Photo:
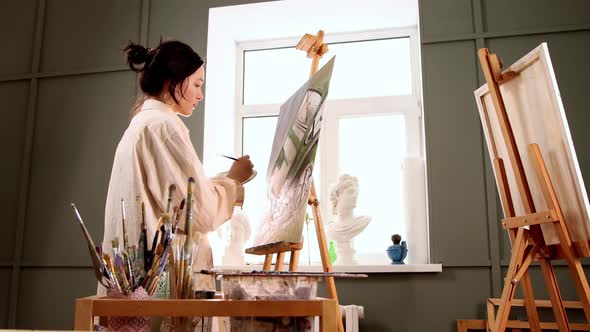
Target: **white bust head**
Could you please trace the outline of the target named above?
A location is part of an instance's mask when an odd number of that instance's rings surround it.
[[[330,194],[330,199],[335,217],[333,221],[327,225],[327,229],[330,238],[339,241],[349,241],[365,229],[371,220],[371,217],[365,216],[354,216],[353,211],[356,206],[359,191],[358,178],[344,174],[339,177],[337,182],[333,187]]]
[[[358,180],[356,177],[346,174],[342,174],[338,179],[337,183],[333,187],[330,194],[330,200],[332,204],[333,214],[340,216],[352,215],[352,211],[356,206],[359,191]]]

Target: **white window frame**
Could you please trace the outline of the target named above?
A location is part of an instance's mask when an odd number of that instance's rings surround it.
[[[401,114],[405,115],[405,121],[407,137],[406,144],[406,158],[425,158],[424,147],[422,117],[422,99],[419,53],[419,41],[417,27],[411,27],[325,35],[324,42],[328,43],[351,42],[401,38],[409,38],[410,44],[411,73],[412,81],[412,95],[342,99],[331,99],[330,97],[326,100],[325,121],[322,121],[322,134],[320,140],[320,173],[321,183],[318,189],[320,202],[329,202],[329,185],[335,183],[339,174],[338,157],[338,141],[339,133],[338,122],[341,118],[377,116],[382,115]],[[247,51],[293,47],[298,42],[298,38],[285,38],[259,41],[237,42],[236,48],[235,122],[235,150],[237,155],[242,155],[243,119],[252,117],[275,116],[279,114],[281,104],[243,105],[244,79],[244,56]],[[328,204],[320,204],[322,216],[325,221],[328,216]],[[430,259],[428,237],[422,245],[426,246],[427,259]],[[371,110],[370,113],[359,113],[358,109]],[[362,66],[363,59],[359,59],[359,66]],[[301,51],[302,61],[306,58]],[[423,225],[426,230],[429,226]],[[364,262],[359,264],[370,265]]]

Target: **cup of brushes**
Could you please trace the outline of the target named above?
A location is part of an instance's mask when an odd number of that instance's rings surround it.
[[[187,184],[187,197],[181,201],[179,206],[172,208],[172,202],[176,186],[170,185],[166,212],[159,217],[157,227],[150,248],[148,249],[144,202],[138,202],[141,206],[141,230],[137,245],[129,245],[126,224],[125,202],[121,199],[121,222],[123,241],[122,248],[118,238],[112,239],[110,253],[105,252],[104,248],[95,245],[75,205],[71,204],[86,241],[92,262],[94,273],[100,284],[106,288],[109,298],[147,299],[156,295],[178,299],[186,299],[195,298],[192,282],[192,265],[196,254],[198,239],[193,237],[192,226],[194,179],[190,177]],[[114,317],[109,319],[109,330],[149,331],[150,323],[148,318],[138,317]],[[170,322],[180,330],[192,322],[192,318],[175,318]],[[184,229],[177,227],[184,211]]]

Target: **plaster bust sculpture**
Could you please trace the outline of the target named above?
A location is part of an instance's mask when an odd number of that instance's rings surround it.
[[[333,187],[330,194],[330,199],[333,211],[334,217],[332,221],[326,225],[326,229],[329,239],[334,240],[337,258],[334,265],[352,265],[357,263],[354,257],[355,252],[354,248],[353,239],[365,229],[371,220],[370,216],[355,216],[353,211],[356,206],[359,191],[358,178],[344,174],[339,177],[337,182]]]
[[[244,265],[244,244],[249,238],[251,233],[249,220],[246,214],[240,211],[235,211],[229,222],[230,228],[229,236],[227,238],[224,253],[222,257],[222,264],[227,265]]]

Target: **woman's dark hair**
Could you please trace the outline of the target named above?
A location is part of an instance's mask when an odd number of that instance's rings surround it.
[[[156,97],[161,94],[168,83],[167,89],[169,94],[176,103],[179,103],[176,97],[175,92],[177,86],[182,86],[183,81],[203,65],[203,60],[191,47],[186,44],[179,41],[160,41],[159,45],[154,49],[150,49],[141,45],[130,42],[123,50],[126,54],[127,62],[132,70],[139,73],[139,81],[140,87],[145,95]],[[181,95],[183,95],[182,89],[180,89]]]

